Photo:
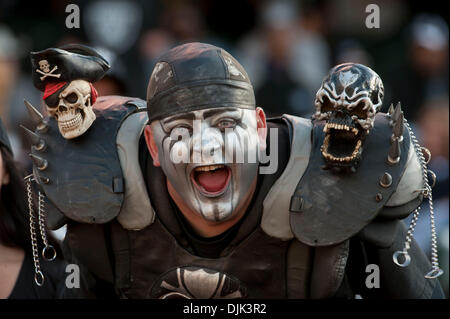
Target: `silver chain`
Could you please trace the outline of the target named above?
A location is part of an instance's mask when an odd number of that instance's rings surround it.
[[[30,234],[32,247],[32,251],[35,273],[34,279],[36,284],[41,287],[44,283],[44,276],[40,268],[39,258],[38,253],[38,249],[36,232],[35,225],[35,219],[33,207],[32,188],[31,184],[33,176],[29,175],[24,178],[26,181],[27,194],[29,214],[29,220]]]
[[[431,254],[432,270],[424,276],[430,279],[436,278],[443,274],[443,270],[439,268],[436,231],[434,213],[434,209],[432,197],[432,189],[429,184],[427,163],[425,159],[420,144],[405,117],[404,119],[404,123],[407,128],[414,146],[415,152],[419,159],[421,165],[423,180],[423,188],[417,191],[421,192],[424,197],[428,199],[430,211],[431,237]],[[405,241],[405,248],[401,251],[396,251],[393,255],[393,259],[396,264],[402,267],[405,267],[409,265],[411,259],[408,252],[420,212],[420,206],[414,212],[411,222],[408,228],[407,235]],[[403,254],[405,260],[403,263],[399,262],[398,257]],[[428,150],[428,156],[431,156]]]
[[[40,192],[38,192],[38,215],[39,227],[41,235],[41,237],[45,247],[43,248],[42,253],[43,258],[47,260],[47,261],[51,261],[55,259],[56,257],[56,251],[53,246],[48,244],[48,242],[45,229],[44,218],[44,207],[45,209],[44,195]]]

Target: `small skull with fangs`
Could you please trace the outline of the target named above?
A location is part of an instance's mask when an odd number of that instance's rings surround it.
[[[321,149],[322,154],[328,168],[349,168],[355,171],[361,158],[364,141],[374,124],[375,115],[381,107],[383,99],[384,89],[381,78],[372,70],[364,65],[352,63],[346,63],[334,67],[326,77],[316,95],[315,103],[316,111],[313,119],[326,121],[324,128],[325,136]]]
[[[82,135],[92,124],[96,118],[91,101],[91,88],[90,83],[84,80],[74,80],[58,95],[59,101],[57,107],[49,107],[47,104],[47,112],[57,120],[60,133],[67,139],[71,139]]]

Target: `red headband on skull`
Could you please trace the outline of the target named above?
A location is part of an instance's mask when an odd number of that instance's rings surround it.
[[[62,82],[54,83],[50,82],[46,84],[44,93],[43,98],[43,100],[47,99],[47,98],[55,93],[68,83],[66,82]],[[89,83],[91,90],[91,104],[93,105],[95,102],[98,96],[98,92],[97,91],[91,83]]]

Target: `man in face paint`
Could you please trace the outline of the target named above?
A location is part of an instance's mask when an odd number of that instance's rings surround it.
[[[408,243],[411,266],[402,269],[393,263],[393,254],[401,253],[407,231],[400,219],[408,215],[422,201],[417,190],[423,186],[420,168],[408,132],[390,124],[402,118],[400,107],[392,114],[380,114],[375,117],[373,134],[369,135],[361,164],[353,174],[338,173],[323,168],[324,122],[287,115],[266,120],[263,110],[257,107],[249,77],[240,64],[223,49],[203,43],[189,43],[173,48],[158,59],[149,81],[146,101],[125,97],[100,97],[94,106],[96,117],[94,124],[79,138],[66,142],[58,133],[56,123],[32,111],[38,125],[37,134],[32,132],[35,177],[48,198],[48,221],[52,229],[68,224],[66,242],[75,261],[87,269],[82,289],[103,298],[111,293],[126,298],[331,298],[353,298],[357,293],[364,298],[422,298],[439,297],[439,285],[423,276],[432,267],[413,240]],[[383,278],[380,289],[367,286],[367,261],[376,260]],[[399,142],[402,133],[401,159],[391,166],[386,161],[391,143]],[[44,142],[48,146],[44,150],[38,146]],[[85,62],[76,65],[84,70]]]
[[[145,139],[155,167],[161,167],[167,178],[167,187],[170,195],[183,215],[200,235],[211,236],[219,234],[239,221],[244,214],[255,191],[258,171],[258,153],[266,148],[266,121],[263,109],[255,107],[252,87],[242,66],[224,50],[204,44],[190,44],[173,49],[160,58],[152,74],[148,90],[148,111],[150,124],[145,129]],[[206,61],[211,65],[198,69],[198,64]],[[190,50],[191,56],[185,55]]]

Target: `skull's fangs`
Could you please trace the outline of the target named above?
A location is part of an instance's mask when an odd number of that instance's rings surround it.
[[[346,63],[334,67],[326,77],[316,95],[315,103],[316,111],[314,115],[315,120],[326,120],[324,128],[325,136],[321,149],[324,160],[329,168],[349,168],[356,169],[362,153],[364,141],[374,124],[375,116],[382,104],[384,91],[383,84],[380,77],[371,69],[360,64]]]

